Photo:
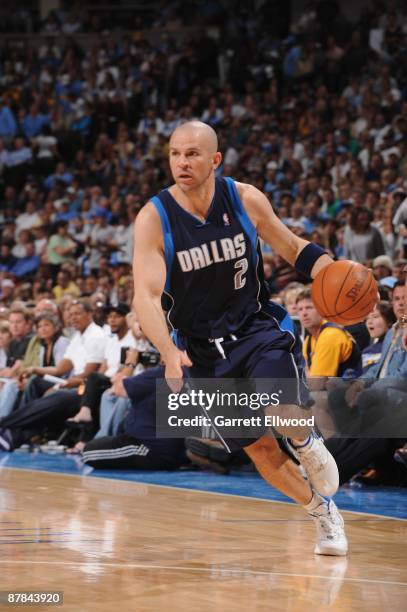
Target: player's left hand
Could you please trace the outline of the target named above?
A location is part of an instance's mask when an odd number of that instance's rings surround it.
[[[173,349],[166,355],[163,358],[165,365],[165,378],[168,385],[173,392],[179,393],[183,385],[183,375],[182,366],[192,367],[192,363],[186,352],[179,349],[174,345]]]

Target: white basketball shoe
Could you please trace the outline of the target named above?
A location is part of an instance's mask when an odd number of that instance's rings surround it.
[[[309,513],[315,524],[317,532],[317,542],[314,551],[315,554],[321,555],[346,556],[348,549],[348,543],[344,528],[344,521],[335,504],[332,500],[324,500],[317,508]]]
[[[339,485],[339,475],[337,466],[334,458],[325,446],[323,441],[312,432],[307,440],[301,445],[294,444],[291,440],[287,440],[292,451],[302,466],[313,489],[323,496],[330,497],[336,493]]]

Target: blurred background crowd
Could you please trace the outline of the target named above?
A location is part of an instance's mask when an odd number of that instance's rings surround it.
[[[109,13],[97,3],[55,3],[57,8],[41,14],[36,2],[26,2],[21,10],[10,10],[11,3],[2,3],[0,54],[0,350],[0,375],[3,379],[19,377],[19,367],[57,367],[50,352],[45,362],[24,353],[38,323],[39,304],[46,304],[58,319],[57,330],[72,338],[81,326],[70,321],[70,311],[78,298],[90,305],[93,319],[99,326],[108,326],[109,307],[124,310],[132,301],[131,263],[133,246],[132,225],[139,211],[152,195],[171,183],[167,162],[168,136],[182,122],[197,118],[215,127],[224,159],[218,174],[254,184],[268,195],[271,205],[282,220],[294,232],[323,246],[336,259],[351,259],[371,266],[380,284],[381,298],[390,304],[394,287],[402,280],[407,257],[407,115],[406,6],[397,0],[362,2],[357,6],[332,0],[309,2],[257,2],[192,0],[163,2],[113,3]],[[285,304],[292,284],[305,281],[284,261],[263,244],[265,277],[275,298]],[[296,317],[296,298],[291,291],[292,313]],[[70,364],[74,367],[59,374],[66,376],[81,364]]]

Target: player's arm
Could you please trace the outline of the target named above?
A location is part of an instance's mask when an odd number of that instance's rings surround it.
[[[297,236],[284,225],[274,212],[270,203],[265,195],[252,185],[237,183],[236,185],[245,208],[259,236],[277,253],[293,266],[303,273],[313,278],[325,267],[334,261],[324,252],[322,248]]]
[[[182,381],[182,365],[192,365],[185,352],[179,350],[171,339],[161,304],[161,297],[165,287],[166,271],[163,237],[160,218],[154,206],[149,202],[141,211],[137,217],[134,228],[134,255],[133,259],[134,293],[133,306],[143,332],[159,352],[166,366],[165,374],[167,381]],[[169,384],[173,390],[179,390],[181,384]]]

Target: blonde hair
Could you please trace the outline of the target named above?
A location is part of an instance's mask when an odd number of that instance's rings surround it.
[[[11,335],[9,323],[8,321],[0,321],[0,334],[4,334],[7,333]]]

